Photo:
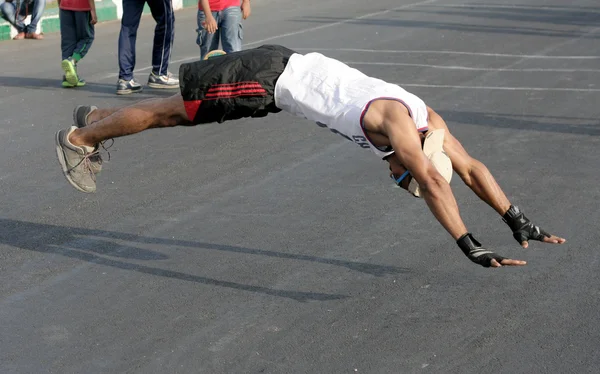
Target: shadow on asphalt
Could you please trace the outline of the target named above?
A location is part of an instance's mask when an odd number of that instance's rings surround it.
[[[308,261],[339,266],[377,276],[390,274],[409,273],[408,269],[396,267],[331,259],[307,255],[292,254],[272,251],[192,241],[148,237],[111,231],[58,226],[0,218],[0,243],[19,248],[42,253],[56,254],[100,265],[157,276],[229,288],[287,298],[302,302],[344,299],[349,296],[344,295],[280,290],[225,281],[123,261],[124,259],[137,260],[164,260],[169,257],[164,254],[138,247],[135,243],[158,244],[168,246],[204,249],[266,256],[287,259]]]
[[[116,97],[125,100],[137,101],[151,97],[167,97],[179,92],[179,90],[173,89],[154,89],[144,86],[142,92],[129,95],[116,95],[116,82],[108,84],[106,83],[98,83],[91,81],[87,81],[85,86],[74,88],[63,88],[61,85],[62,79],[56,79],[25,77],[0,76],[0,86],[4,87],[27,88],[40,90],[63,90],[71,92],[84,91],[101,95],[93,95],[90,97]],[[139,83],[146,83],[141,81]]]

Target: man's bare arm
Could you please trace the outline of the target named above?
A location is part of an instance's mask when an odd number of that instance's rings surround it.
[[[412,176],[419,183],[419,187],[423,197],[431,211],[439,222],[449,233],[456,240],[466,233],[467,230],[460,216],[457,204],[449,185],[426,157],[421,148],[421,142],[414,126],[409,123],[405,125],[401,122],[409,122],[406,120],[400,121],[396,120],[393,124],[386,126],[386,133],[397,156],[410,172]]]
[[[430,128],[435,129],[445,129],[444,150],[450,158],[453,164],[453,168],[463,181],[479,198],[490,206],[500,215],[511,228],[515,238],[523,247],[527,248],[530,239],[551,243],[560,244],[564,243],[565,239],[547,233],[533,224],[519,211],[518,207],[512,206],[510,202],[487,167],[482,163],[469,155],[459,141],[453,137],[443,119],[433,110],[429,110]]]
[[[208,0],[199,0],[200,5],[205,15],[205,21],[203,26],[209,34],[211,34],[215,33],[218,28],[218,26],[214,17],[213,17],[211,9]]]
[[[504,258],[484,248],[467,230],[460,216],[458,206],[448,183],[438,172],[422,151],[420,138],[412,119],[404,113],[387,113],[386,122],[383,129],[400,161],[410,172],[412,176],[418,182],[421,194],[425,200],[429,208],[441,225],[447,230],[457,243],[465,255],[472,261],[486,267],[498,267],[504,265],[525,265],[524,261],[513,260]]]

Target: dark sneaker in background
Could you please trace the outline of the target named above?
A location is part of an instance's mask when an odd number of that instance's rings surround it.
[[[142,90],[142,86],[133,79],[127,81],[123,79],[119,79],[118,81],[116,93],[118,95],[123,95],[130,94],[143,91]]]
[[[166,75],[158,75],[152,72],[149,77],[148,82],[148,86],[152,88],[165,89],[174,89],[179,88],[179,80],[172,77],[171,72]]]

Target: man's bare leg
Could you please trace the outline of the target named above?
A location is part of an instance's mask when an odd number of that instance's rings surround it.
[[[74,130],[69,137],[69,142],[76,146],[85,146],[92,147],[105,140],[133,134],[152,128],[177,126],[190,124],[184,105],[183,97],[179,93],[168,98],[148,99],[120,109],[98,109],[91,112],[88,118],[90,125]]]
[[[106,108],[100,108],[94,107],[94,109],[87,115],[86,120],[86,125],[99,121],[107,117],[120,110],[129,106],[130,105],[123,105],[125,106]],[[151,100],[156,100],[154,99],[148,99]],[[85,126],[80,126],[83,127]]]
[[[153,99],[142,101],[124,108],[103,110],[97,109],[90,112],[86,122],[90,124],[79,128],[74,126],[58,131],[55,138],[58,161],[66,178],[72,186],[83,192],[90,193],[96,191],[96,175],[100,169],[100,160],[97,150],[97,144],[109,139],[134,134],[151,128],[168,127],[191,124],[186,112],[182,96],[178,94],[169,98]],[[97,111],[98,117],[90,117]]]
[[[88,117],[87,118],[87,123],[90,124],[101,120],[126,107],[125,105],[125,107],[103,108],[98,108],[89,113]]]

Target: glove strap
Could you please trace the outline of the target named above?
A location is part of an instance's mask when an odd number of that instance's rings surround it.
[[[472,251],[478,248],[481,248],[482,245],[473,237],[471,233],[466,233],[460,237],[456,242],[459,247],[463,252],[466,256],[470,256]]]
[[[502,219],[512,230],[514,232],[522,228],[522,227],[530,222],[524,215],[517,206],[511,205],[508,211],[503,215]]]
[[[473,262],[485,267],[491,267],[491,261],[495,259],[499,264],[505,257],[500,256],[489,250],[482,247],[480,243],[473,237],[471,233],[466,233],[457,240],[458,245],[466,256]]]

